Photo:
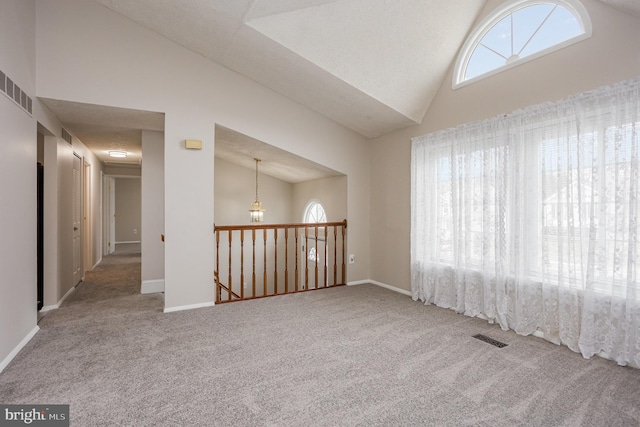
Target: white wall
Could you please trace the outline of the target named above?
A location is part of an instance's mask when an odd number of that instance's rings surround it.
[[[164,291],[164,265],[165,251],[161,236],[164,232],[165,217],[164,212],[164,136],[163,132],[149,131],[142,131],[142,155],[144,159],[142,166],[141,187],[141,214],[142,218],[141,257],[141,293],[147,293],[160,292]]]
[[[371,162],[371,207],[371,276],[374,280],[408,290],[410,289],[410,138],[469,122],[492,117],[542,102],[559,100],[568,96],[640,75],[640,50],[637,45],[640,38],[640,19],[620,12],[594,0],[582,0],[590,14],[593,25],[593,36],[589,39],[456,90],[451,90],[451,70],[420,125],[390,134],[372,141]],[[497,0],[490,0],[480,17],[479,21],[502,2]]]
[[[369,275],[369,159],[367,142],[358,135],[304,107],[196,54],[188,51],[158,35],[94,3],[76,0],[39,0],[37,4],[38,23],[37,30],[38,60],[37,86],[39,96],[94,104],[165,112],[165,309],[173,309],[213,302],[213,234],[214,128],[217,123],[348,175],[349,197],[349,252],[358,254],[359,261],[349,269],[349,280],[367,279]],[[203,140],[203,149],[199,151],[184,150],[183,143],[186,138]]]
[[[241,167],[220,158],[215,158],[215,194],[214,198],[215,206],[214,212],[216,225],[242,225],[250,224],[250,216],[249,211],[250,205],[255,199],[255,169],[249,169]],[[280,224],[293,222],[292,202],[293,184],[259,173],[259,199],[263,203],[265,210],[264,222],[270,224]]]
[[[141,231],[141,179],[137,178],[115,178],[115,204],[116,226],[115,235],[116,239],[116,243],[135,242],[140,241]]]
[[[27,337],[36,330],[36,182],[37,122],[4,95],[0,94],[0,184],[0,234],[2,241],[0,252],[0,369],[4,368],[12,351]],[[2,0],[0,4],[0,69],[33,98],[35,93],[35,37],[34,1],[16,0]]]
[[[44,309],[55,308],[74,286],[73,279],[73,229],[72,208],[73,158],[75,153],[91,166],[91,199],[84,202],[91,204],[92,245],[90,263],[84,270],[90,269],[101,260],[101,249],[102,239],[101,230],[102,224],[100,198],[101,192],[101,163],[95,156],[81,141],[72,136],[72,144],[57,136],[45,136],[44,147],[45,158],[44,199]],[[51,127],[49,131],[59,135],[61,131],[60,123],[49,117],[46,124]]]
[[[110,165],[104,167],[103,171],[105,175],[108,175],[116,177],[129,176],[136,177],[140,177],[142,172],[141,171],[141,167],[135,167],[114,165]]]
[[[65,140],[57,138],[57,171],[57,180],[58,186],[57,191],[58,243],[57,241],[58,271],[58,276],[56,301],[59,301],[63,297],[77,284],[73,282],[73,201],[72,197],[73,183],[73,168],[74,148]]]
[[[294,217],[294,222],[302,222],[305,209],[308,203],[312,200],[316,200],[321,203],[327,216],[327,221],[332,222],[336,222],[341,221],[347,218],[347,193],[348,181],[346,176],[338,176],[295,184],[293,195]]]

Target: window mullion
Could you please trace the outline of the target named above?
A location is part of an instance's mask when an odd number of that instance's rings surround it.
[[[554,13],[558,6],[556,4],[553,8],[538,27],[536,29],[531,36],[523,46],[517,55],[519,56],[525,48],[526,48],[542,27],[548,20],[553,13]]]

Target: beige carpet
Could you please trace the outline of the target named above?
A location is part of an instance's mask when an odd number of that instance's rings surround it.
[[[458,315],[448,310],[412,302],[409,298],[374,286],[343,287],[174,313],[162,314],[162,295],[140,295],[140,253],[124,251],[108,257],[78,287],[61,308],[48,314],[40,323],[41,330],[0,375],[0,403],[70,404],[72,426],[115,425],[138,426],[247,426],[424,425],[487,426],[539,425],[640,426],[640,370],[620,367],[603,359],[586,360],[569,350],[532,337],[522,337],[479,320]],[[509,344],[502,350],[471,337],[479,332]]]

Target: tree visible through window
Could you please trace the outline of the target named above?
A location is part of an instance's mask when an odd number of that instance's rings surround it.
[[[528,0],[515,0],[507,3],[483,21],[467,40],[457,61],[454,78],[454,88],[482,76],[487,76],[522,62],[542,55],[589,37],[591,33],[591,25],[587,12],[578,0],[558,0],[550,1]]]

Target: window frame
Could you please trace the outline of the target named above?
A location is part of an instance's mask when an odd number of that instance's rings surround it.
[[[475,28],[467,38],[457,57],[452,78],[452,89],[455,90],[523,64],[591,37],[592,33],[592,23],[588,12],[582,3],[578,0],[511,0],[506,2],[485,17]],[[464,79],[469,62],[476,48],[486,35],[495,25],[515,11],[538,4],[553,4],[564,8],[573,14],[578,20],[582,27],[584,32],[580,35],[571,38],[514,61],[506,63],[499,67],[469,79]]]
[[[309,223],[308,218],[313,208],[317,206],[319,206],[322,210],[323,216],[324,214],[325,221],[319,221],[322,222],[327,222],[327,216],[326,211],[320,201],[316,199],[311,199],[307,204],[304,210],[303,215],[302,222],[305,223]]]

